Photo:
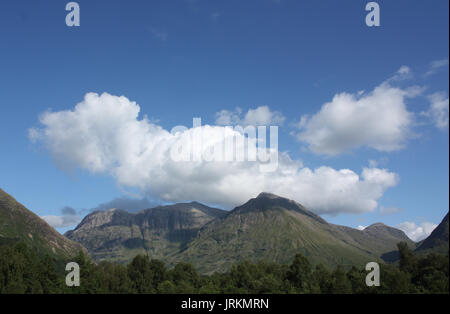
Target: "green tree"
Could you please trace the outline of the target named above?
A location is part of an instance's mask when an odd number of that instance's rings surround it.
[[[300,254],[296,254],[293,262],[290,266],[286,274],[287,278],[292,285],[297,289],[299,293],[313,293],[318,291],[315,289],[315,285],[312,274],[312,268],[310,263],[305,257]]]
[[[352,293],[352,287],[351,283],[342,267],[338,266],[336,270],[332,273],[331,280],[330,292],[333,294],[348,294]]]
[[[132,282],[134,290],[138,293],[153,293],[157,291],[153,285],[153,281],[154,275],[150,267],[150,263],[148,257],[138,254],[132,261],[128,266],[128,275]]]
[[[399,269],[403,271],[411,274],[415,272],[417,267],[417,262],[416,257],[415,257],[413,252],[409,249],[408,244],[405,242],[401,242],[397,244],[400,259],[399,262]]]

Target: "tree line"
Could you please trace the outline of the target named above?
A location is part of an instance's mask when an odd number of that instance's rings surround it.
[[[296,294],[307,293],[322,294],[423,293],[449,293],[449,257],[432,253],[425,256],[416,256],[405,243],[398,243],[399,262],[395,264],[380,264],[380,286],[367,287],[365,281],[367,271],[354,267],[347,269],[341,267],[331,270],[321,265],[313,266],[302,254],[297,254],[290,265],[260,261],[256,263],[246,261],[233,265],[228,272],[202,275],[189,263],[179,263],[170,269],[161,261],[139,254],[127,265],[108,262],[95,263],[81,251],[74,260],[80,267],[80,287],[68,287],[65,283],[65,261],[52,258],[48,255],[41,256],[23,243],[12,246],[0,246],[0,294],[35,294],[71,293],[80,294],[121,294],[126,293],[163,294],[224,294]]]

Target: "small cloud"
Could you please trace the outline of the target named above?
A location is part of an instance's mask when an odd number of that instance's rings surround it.
[[[152,27],[148,29],[153,36],[158,39],[164,42],[168,40],[168,33],[166,31],[156,28]]]
[[[64,215],[77,215],[77,214],[76,210],[71,207],[65,206],[67,207],[65,207],[61,209],[61,213]]]
[[[32,143],[34,143],[40,140],[41,136],[41,135],[38,129],[34,128],[30,128],[29,130],[28,128],[28,137]]]
[[[215,12],[211,14],[211,18],[213,21],[217,21],[221,15],[221,13],[217,12]]]
[[[387,207],[381,206],[379,210],[379,213],[382,215],[390,215],[401,212],[403,210],[402,208],[394,207]]]
[[[261,106],[254,109],[249,109],[247,113],[241,119],[242,111],[240,108],[236,108],[235,111],[222,110],[222,111],[216,113],[216,125],[231,126],[236,125],[249,126],[247,125],[258,126],[281,125],[284,123],[285,117],[281,113],[277,111],[273,111],[267,106]]]
[[[405,80],[410,79],[414,76],[410,67],[403,65],[405,66],[401,66],[397,72],[391,77],[387,80],[388,82],[391,81],[401,81]]]
[[[45,220],[48,224],[55,228],[61,228],[72,227],[76,225],[81,221],[81,217],[79,215],[76,210],[71,207],[66,206],[60,210],[61,215],[50,215],[42,216],[41,218]]]
[[[382,158],[368,160],[368,164],[370,168],[383,168],[387,166],[389,159],[386,157],[380,157]]]
[[[366,226],[358,225],[357,229],[362,231],[363,230],[368,226]]]
[[[335,156],[362,147],[369,147],[382,152],[391,152],[405,148],[408,141],[414,134],[412,129],[414,120],[414,113],[409,111],[406,105],[407,99],[415,97],[420,93],[421,89],[415,88],[403,89],[392,86],[388,83],[384,82],[369,93],[351,93],[343,92],[335,95],[332,100],[322,105],[321,109],[315,114],[302,116],[296,134],[297,140],[305,145],[311,151],[317,154]],[[397,75],[404,75],[410,71],[405,68],[401,68]]]
[[[442,69],[444,68],[448,68],[449,64],[449,60],[447,59],[444,59],[440,60],[436,60],[431,62],[429,68],[429,69],[425,74],[425,76],[429,76],[434,74],[438,72]]]
[[[428,98],[430,101],[430,107],[428,111],[422,113],[422,115],[428,117],[432,120],[436,127],[443,131],[448,129],[449,123],[449,98],[445,92],[439,92],[429,96]]]
[[[409,221],[401,223],[396,227],[401,230],[411,239],[416,242],[420,241],[424,239],[430,235],[433,230],[437,227],[437,224],[434,224],[430,222],[424,222],[419,225],[417,225],[413,222],[407,222]]]
[[[146,198],[138,199],[126,197],[119,197],[107,202],[100,204],[94,208],[93,207],[90,211],[108,210],[113,208],[120,209],[131,212],[138,212],[138,211],[150,208],[155,207],[160,204],[150,201]]]

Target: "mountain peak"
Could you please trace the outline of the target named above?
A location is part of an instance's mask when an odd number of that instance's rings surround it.
[[[260,212],[268,210],[277,209],[284,209],[290,211],[294,211],[299,212],[313,219],[322,223],[326,223],[326,221],[320,217],[309,210],[299,203],[293,200],[270,193],[266,192],[261,192],[256,198],[252,198],[244,204],[235,208],[231,212]]]
[[[256,197],[259,198],[265,198],[274,199],[281,198],[280,196],[270,193],[266,192],[262,192]]]
[[[389,227],[383,223],[379,222],[376,223],[374,223],[369,226],[366,228],[364,229],[372,228],[385,227]]]

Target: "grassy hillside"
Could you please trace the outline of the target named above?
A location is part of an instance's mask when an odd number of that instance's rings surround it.
[[[188,261],[197,267],[202,272],[224,271],[228,269],[232,263],[248,260],[253,262],[262,259],[269,262],[286,263],[293,259],[296,253],[300,253],[309,259],[312,264],[323,264],[330,267],[341,265],[345,267],[354,265],[360,267],[371,261],[380,261],[382,254],[396,250],[396,244],[401,241],[406,241],[415,246],[401,231],[390,233],[386,226],[375,232],[374,228],[363,231],[331,224],[309,211],[301,205],[293,201],[268,194],[262,192],[260,196],[233,210],[226,216],[211,222],[203,228],[197,237],[190,242],[185,250],[173,256],[170,261],[173,264],[179,261]]]
[[[449,250],[449,217],[448,213],[441,222],[426,239],[421,242],[416,251],[419,254],[427,254],[432,252],[437,253],[444,254],[448,254]]]
[[[6,244],[11,245],[18,242],[24,242],[40,254],[48,254],[51,256],[66,258],[75,255],[83,246],[66,238],[59,233],[38,216],[29,210],[0,188],[0,244]]]

